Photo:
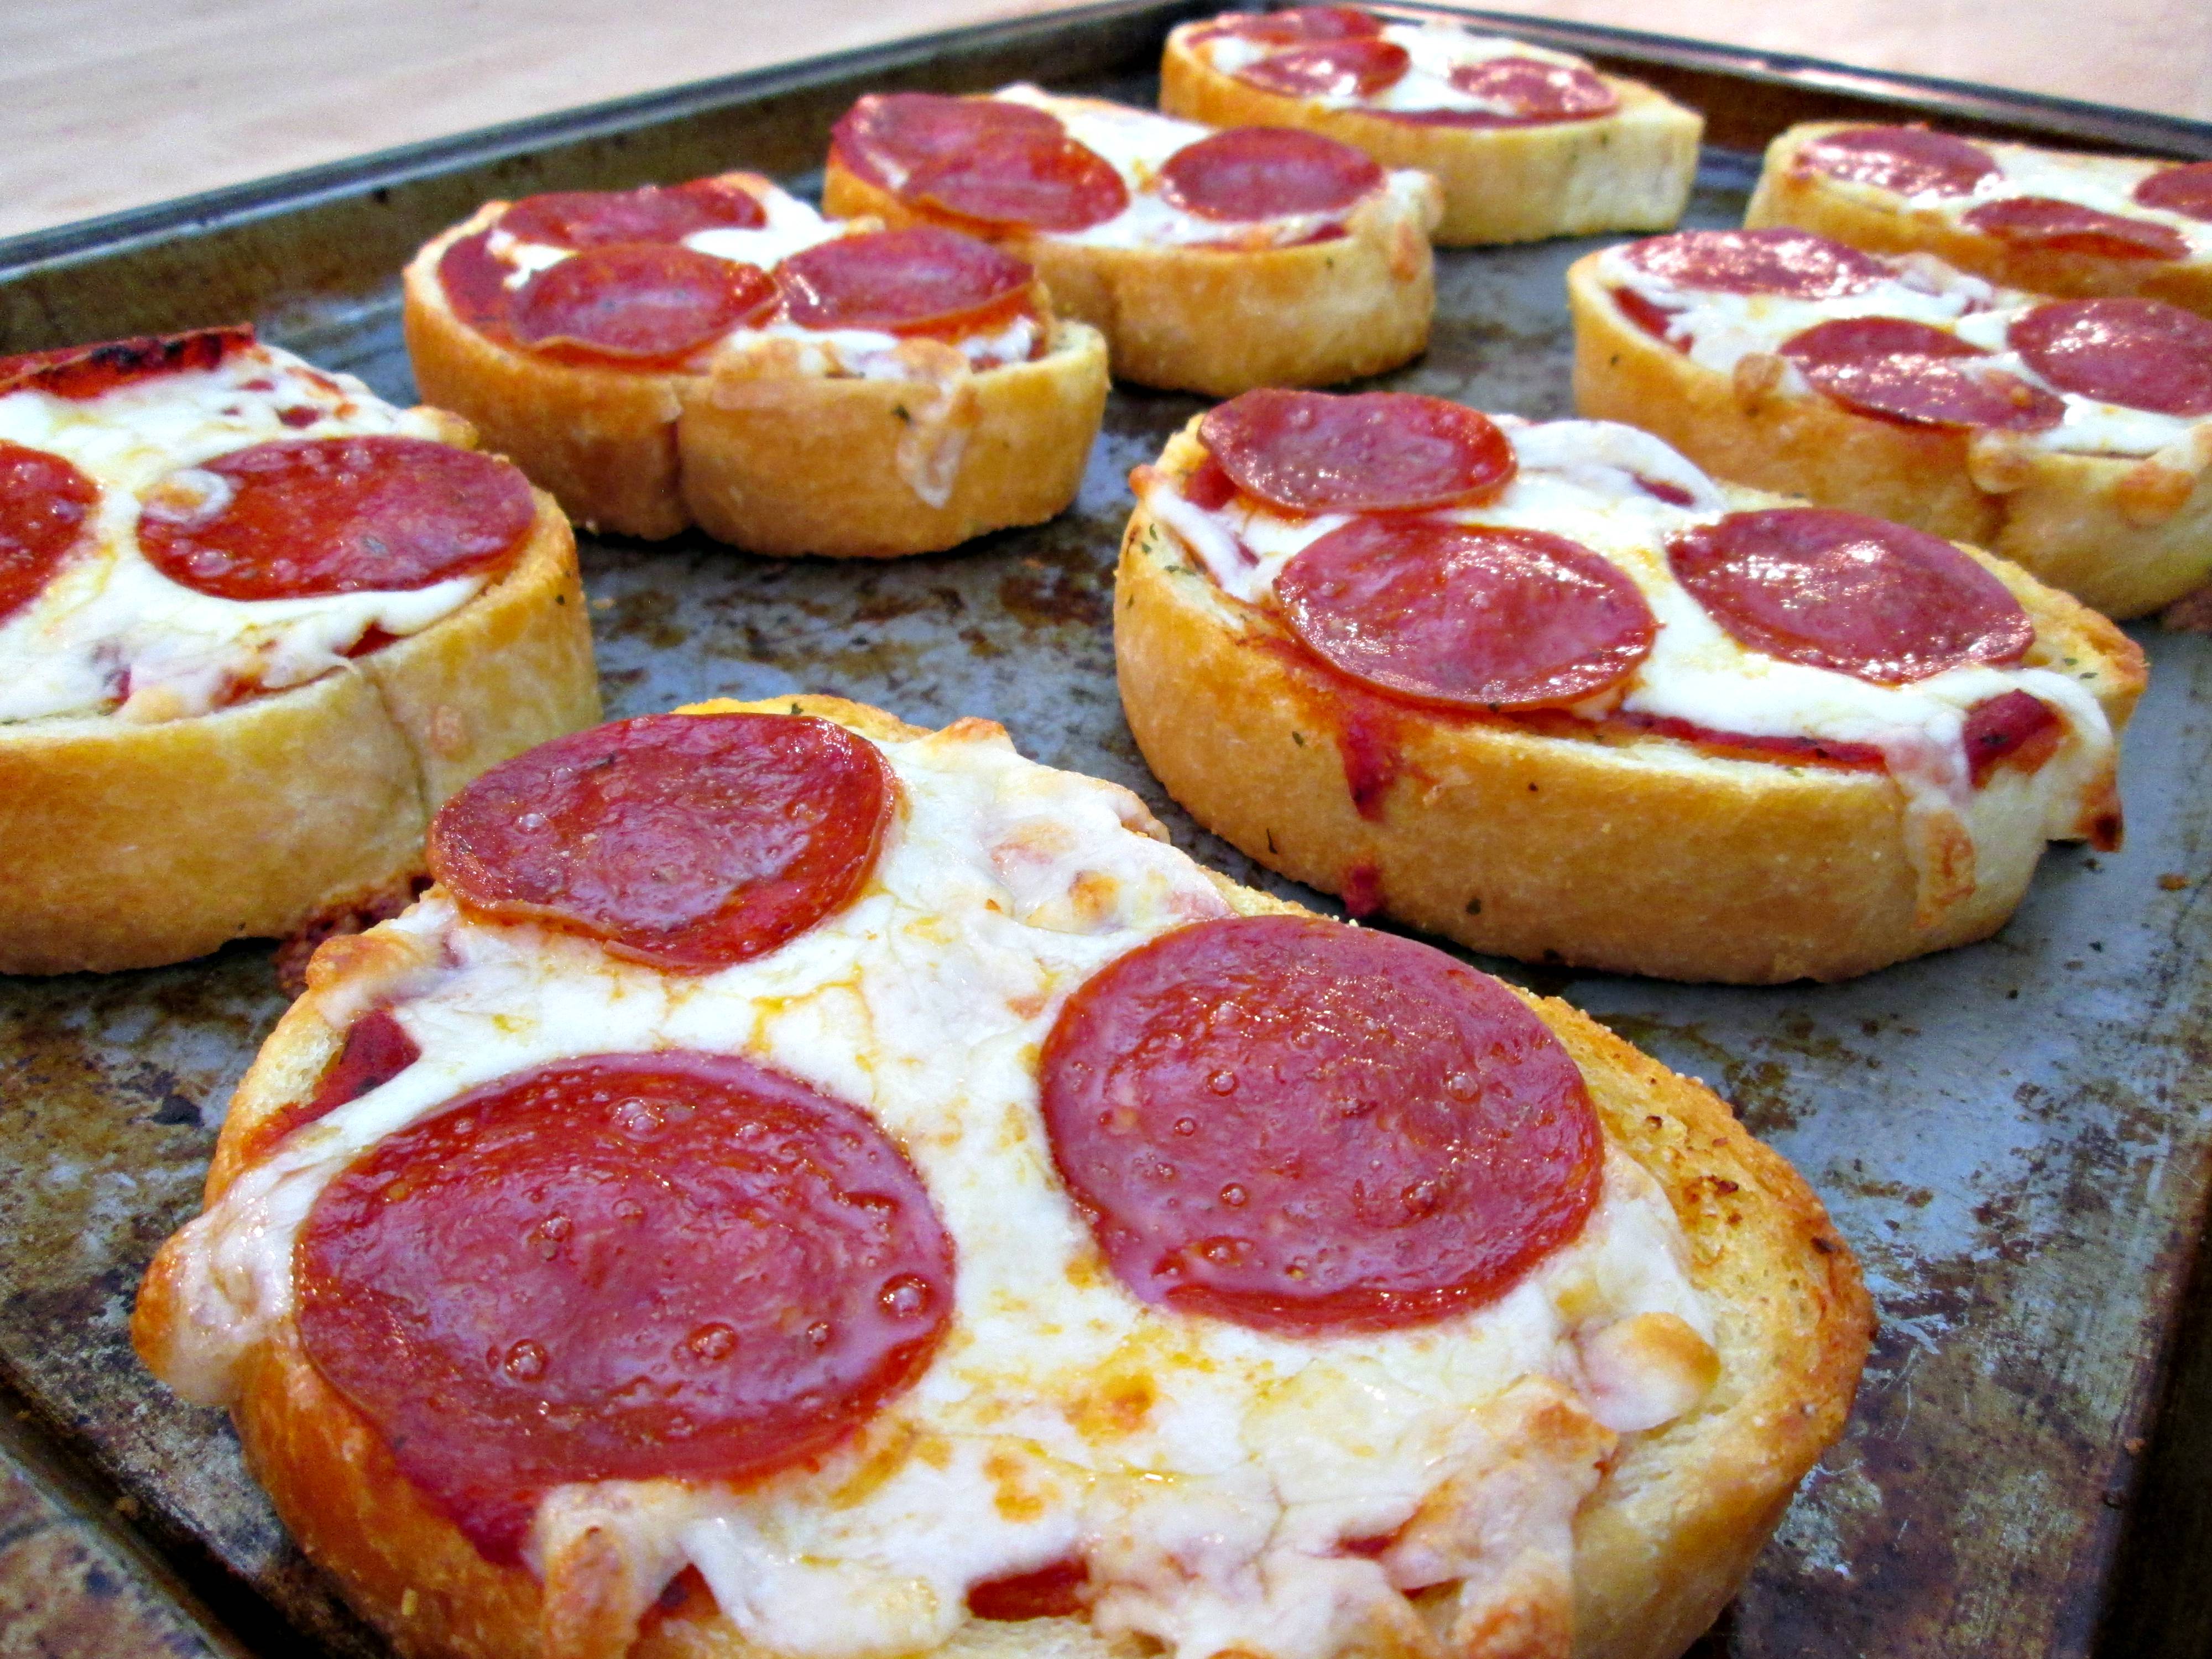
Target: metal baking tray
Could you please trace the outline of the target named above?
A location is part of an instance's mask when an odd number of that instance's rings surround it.
[[[2182,1316],[2208,1189],[2212,805],[2194,786],[2212,738],[2212,638],[2140,629],[2154,674],[2125,747],[2126,852],[2053,851],[2018,918],[1995,940],[1838,986],[1723,990],[1484,963],[1571,1000],[1723,1094],[1817,1186],[1867,1267],[1882,1323],[1856,1413],[1701,1655],[2073,1655],[2182,1640],[2209,1577],[2201,1485],[2179,1475],[2129,1525],[2142,1474],[2205,1459],[2203,1358],[2181,1367],[2200,1393],[2152,1422]],[[0,1614],[45,1652],[374,1656],[384,1650],[292,1547],[247,1475],[225,1419],[179,1404],[136,1366],[125,1329],[135,1281],[160,1239],[191,1214],[227,1095],[283,1006],[265,945],[161,971],[0,982]],[[833,120],[860,92],[890,87],[966,91],[1024,77],[1148,104],[1165,29],[1212,6],[1139,0],[912,41],[529,122],[0,243],[0,342],[9,350],[253,317],[270,337],[407,400],[396,272],[418,243],[490,197],[671,179],[744,165],[810,187]],[[970,714],[1003,720],[1027,754],[1134,787],[1200,860],[1326,908],[1196,830],[1151,781],[1122,723],[1111,673],[1109,584],[1131,468],[1201,405],[1193,398],[1117,389],[1077,506],[1056,522],[885,566],[756,560],[692,536],[654,545],[586,537],[583,553],[610,714],[633,714],[708,696],[834,690],[930,724]],[[1790,121],[1826,116],[1910,119],[2183,156],[2212,156],[2212,128],[2185,121],[1625,33],[1463,13],[1654,81],[1706,110],[1712,124],[1690,224],[1735,223],[1765,138]],[[1543,417],[1571,412],[1563,270],[1590,241],[1442,253],[1437,331],[1426,357],[1379,383]]]

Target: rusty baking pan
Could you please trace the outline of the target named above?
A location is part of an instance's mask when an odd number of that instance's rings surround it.
[[[2151,687],[2125,744],[2126,852],[2054,851],[2016,920],[1995,940],[1838,986],[1724,990],[1484,964],[1565,996],[1723,1094],[1818,1187],[1863,1258],[1880,1300],[1883,1328],[1850,1431],[1813,1478],[1704,1653],[2064,1656],[2142,1650],[2192,1616],[2212,1567],[2180,1479],[2126,1542],[2139,1468],[2204,1454],[2202,1398],[2151,1424],[2182,1314],[2208,1188],[2212,799],[2195,786],[2212,740],[2212,638],[2138,631],[2154,663]],[[0,1431],[22,1474],[0,1490],[0,1607],[46,1606],[40,1651],[375,1655],[384,1650],[291,1547],[244,1470],[225,1419],[179,1404],[138,1370],[125,1336],[134,1282],[157,1242],[191,1213],[227,1094],[283,1006],[264,945],[167,970],[0,984]],[[809,187],[835,118],[861,92],[889,87],[968,91],[1024,77],[1148,104],[1166,28],[1212,6],[1142,0],[934,37],[572,112],[0,243],[0,338],[8,350],[253,317],[270,337],[407,400],[396,273],[416,245],[489,197],[679,179],[741,165]],[[1122,723],[1111,673],[1110,571],[1129,501],[1125,474],[1201,405],[1189,398],[1119,390],[1074,509],[1045,527],[988,537],[963,552],[871,567],[752,559],[692,536],[658,544],[583,538],[609,713],[630,715],[705,696],[834,690],[932,724],[972,713],[1003,720],[1028,754],[1134,787],[1201,860],[1328,909],[1194,829],[1149,779]],[[2161,118],[1623,33],[1471,14],[1659,82],[1709,112],[1712,134],[1688,222],[1735,223],[1766,137],[1814,116],[1921,119],[2184,156],[2212,155],[2212,128]],[[1381,382],[1540,417],[1571,412],[1563,270],[1589,241],[1441,253],[1437,327],[1427,357]]]

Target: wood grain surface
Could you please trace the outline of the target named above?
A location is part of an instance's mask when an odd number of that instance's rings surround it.
[[[0,236],[39,228],[387,148],[677,84],[967,23],[1055,9],[1050,0],[810,0],[805,5],[638,0],[617,8],[573,0],[18,0],[0,13]],[[1831,0],[1817,7],[1759,0],[1688,0],[1661,9],[1632,0],[1540,0],[1522,10],[2212,119],[2212,6],[2201,0]]]

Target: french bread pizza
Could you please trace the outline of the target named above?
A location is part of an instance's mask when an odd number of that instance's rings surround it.
[[[1178,853],[1127,790],[1027,762],[986,721],[927,732],[835,698],[679,709],[565,738],[489,772],[447,805],[428,836],[436,886],[396,921],[328,945],[237,1093],[210,1171],[204,1212],[165,1244],[141,1288],[132,1331],[147,1364],[189,1399],[231,1409],[251,1466],[305,1550],[403,1654],[477,1659],[1025,1654],[1661,1659],[1691,1643],[1727,1599],[1848,1408],[1869,1339],[1868,1297],[1817,1199],[1717,1100],[1564,1004],[1516,992],[1425,945],[1322,920],[1210,874]]]
[[[832,223],[758,175],[740,173],[624,192],[565,192],[489,204],[423,247],[405,274],[404,331],[418,386],[427,399],[464,414],[580,521],[606,531],[658,539],[696,524],[717,538],[758,554],[880,557],[945,550],[987,532],[1048,520],[1073,501],[1102,416],[1108,383],[1104,345],[1091,328],[1059,319],[1034,268],[1003,251],[937,227],[887,233],[871,222]]]
[[[1680,219],[1694,179],[1704,119],[1641,82],[1601,75],[1581,58],[1436,21],[1393,21],[1350,5],[1326,5],[1236,14],[1180,25],[1170,33],[1161,68],[1161,106],[1167,113],[1219,126],[1295,127],[1354,146],[1387,167],[1418,169],[1440,182],[1444,206],[1432,238],[1440,245],[1497,244],[1606,231],[1668,229]]]
[[[2017,906],[2049,838],[2118,842],[2117,737],[2145,682],[2142,653],[2108,621],[2002,561],[1897,524],[1715,482],[1650,434],[1606,422],[1525,422],[1416,395],[1259,392],[1215,408],[1172,439],[1157,465],[1139,469],[1116,583],[1115,645],[1122,702],[1139,750],[1164,786],[1201,823],[1270,867],[1341,896],[1355,916],[1381,912],[1484,951],[1615,971],[1738,983],[1843,978],[1990,934]]]
[[[353,910],[404,901],[431,812],[485,766],[599,718],[597,684],[571,531],[556,506],[508,463],[477,451],[466,422],[430,409],[401,410],[235,327],[0,359],[0,973],[112,970],[184,961],[244,937],[286,937]]]
[[[1585,255],[1568,273],[1578,412],[1644,427],[1719,477],[1897,520],[1999,554],[2111,616],[2129,618],[2162,607],[2212,581],[2212,319],[2143,297],[2051,300],[1996,287],[1924,254],[1875,256],[1803,231],[1772,228],[1680,233]]]
[[[2092,155],[1963,137],[1921,127],[1813,123],[1792,126],[1771,141],[1746,218],[1747,227],[1799,227],[1877,253],[1930,252],[1957,267],[2009,288],[2063,297],[2142,296],[2212,316],[2212,164]]]
[[[1037,269],[1062,308],[1106,334],[1114,377],[1148,386],[1224,397],[1261,385],[1323,385],[1383,372],[1425,350],[1435,302],[1430,236],[1442,204],[1436,181],[1412,170],[1387,171],[1358,149],[1312,133],[1250,126],[1219,131],[1097,99],[1057,96],[1020,84],[983,97],[895,94],[865,96],[836,125],[823,197],[831,214],[874,216],[890,224],[945,224],[987,237]]]

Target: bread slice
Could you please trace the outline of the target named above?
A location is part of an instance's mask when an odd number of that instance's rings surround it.
[[[1104,343],[1081,323],[1054,322],[1043,356],[1022,362],[916,381],[817,375],[754,357],[688,374],[574,364],[503,345],[471,329],[455,314],[438,276],[438,262],[450,244],[488,227],[508,204],[495,201],[423,247],[404,272],[404,328],[418,389],[425,400],[465,415],[580,522],[601,531],[661,539],[696,524],[718,538],[756,553],[876,558],[944,550],[993,530],[1045,521],[1073,501],[1103,413],[1108,382]]]
[[[1790,127],[1771,142],[1745,217],[1746,228],[1794,225],[1870,252],[1893,253],[1923,251],[2002,286],[2057,296],[2140,295],[2212,316],[2212,254],[2200,251],[2184,259],[2118,258],[2090,252],[2026,246],[2000,240],[1961,222],[1940,203],[1915,205],[1902,195],[1869,184],[1840,179],[1795,165],[1799,151],[1823,137],[1863,123],[1807,123]],[[2063,155],[2072,168],[2110,174],[2125,192],[2139,177],[2166,164],[2149,159]],[[2018,152],[2031,159],[2063,154],[2022,145],[1983,144],[1992,152]]]
[[[1601,232],[1670,229],[1680,220],[1695,178],[1704,117],[1637,81],[1600,76],[1620,100],[1614,112],[1595,119],[1482,129],[1413,123],[1272,91],[1215,70],[1194,48],[1191,38],[1206,25],[1188,22],[1170,32],[1162,61],[1160,105],[1164,112],[1217,126],[1301,127],[1352,145],[1387,167],[1418,169],[1438,180],[1444,204],[1431,239],[1440,246],[1503,244]]]
[[[1235,250],[1173,246],[1110,246],[1032,232],[992,236],[993,240],[1036,267],[1063,313],[1099,329],[1107,337],[1113,377],[1150,386],[1224,398],[1261,386],[1324,386],[1382,373],[1425,351],[1434,307],[1433,258],[1428,239],[1441,202],[1432,187],[1423,187],[1408,201],[1395,191],[1377,191],[1347,216],[1341,237],[1273,248]],[[836,216],[872,216],[894,227],[935,222],[844,167],[833,152],[826,167],[824,210]]]
[[[1840,979],[1989,935],[2016,908],[2044,848],[2045,826],[2020,774],[2001,769],[1976,796],[1971,891],[1934,894],[1902,790],[1886,773],[1728,757],[1660,735],[1559,736],[1510,721],[1449,716],[1409,703],[1395,708],[1390,744],[1398,778],[1365,816],[1350,793],[1342,750],[1347,682],[1297,643],[1273,614],[1225,595],[1179,537],[1140,505],[1125,532],[1117,575],[1115,643],[1122,706],[1140,751],[1164,787],[1202,824],[1267,866],[1325,891],[1378,900],[1384,913],[1474,949],[1520,958],[1684,980],[1753,983]],[[2018,598],[2038,629],[2029,662],[2058,664],[2084,681],[2118,732],[2146,681],[2141,652],[2110,623],[2019,570],[1966,548]],[[1159,468],[1182,477],[1205,459],[1194,422],[1169,443]],[[1791,504],[1781,497],[1727,487],[1733,511]]]
[[[489,765],[599,718],[599,692],[573,533],[551,497],[536,491],[537,521],[505,575],[447,617],[304,684],[248,698],[213,712],[156,724],[135,724],[110,715],[50,718],[0,726],[0,973],[45,973],[149,967],[202,956],[237,938],[289,936],[326,914],[391,894],[422,869],[422,841],[430,817],[446,798]]]
[[[1587,1659],[1662,1659],[1686,1647],[1733,1594],[1812,1462],[1842,1429],[1869,1341],[1871,1310],[1856,1267],[1814,1194],[1783,1160],[1743,1132],[1725,1104],[1698,1084],[1672,1073],[1564,1002],[1522,994],[1581,1066],[1609,1142],[1656,1177],[1687,1237],[1692,1279],[1715,1313],[1720,1376],[1698,1407],[1660,1430],[1628,1437],[1575,1522],[1571,1611],[1561,1600],[1529,1609],[1538,1624],[1457,1651],[1501,1656],[1573,1651]],[[658,1659],[758,1658],[703,1593],[662,1598],[631,1646],[635,1614],[612,1593],[595,1601],[587,1563],[561,1563],[565,1596],[552,1606],[530,1571],[490,1565],[401,1476],[379,1434],[315,1371],[288,1319],[250,1362],[234,1413],[250,1465],[307,1553],[336,1577],[350,1601],[405,1655],[507,1659],[556,1654]],[[261,1125],[313,1090],[365,988],[405,965],[398,939],[374,931],[327,945],[309,969],[309,990],[280,1022],[237,1092],[208,1180],[210,1203],[245,1170]],[[939,1651],[952,1659],[1012,1655],[1095,1659],[1133,1650],[1103,1641],[1083,1619],[1060,1617],[1010,1623],[969,1622]],[[149,1269],[132,1322],[138,1350],[158,1367],[185,1316],[175,1243]],[[699,708],[815,714],[878,739],[922,735],[881,712],[833,698],[811,696]],[[1247,915],[1296,908],[1215,877],[1232,908]],[[1386,1644],[1377,1654],[1437,1659],[1446,1652],[1440,1626],[1436,1642]],[[1440,1621],[1450,1595],[1425,1592],[1423,1611]]]
[[[1574,389],[1578,414],[1636,425],[1660,436],[1712,474],[1740,483],[1875,514],[1987,549],[2111,617],[2124,619],[2148,614],[2212,581],[2212,425],[2202,426],[2191,445],[2136,459],[2063,452],[2031,446],[2002,434],[1905,424],[1856,413],[1816,392],[1794,392],[1755,376],[1721,374],[1654,337],[1622,312],[1601,275],[1599,253],[1571,266],[1567,289],[1575,331]]]

